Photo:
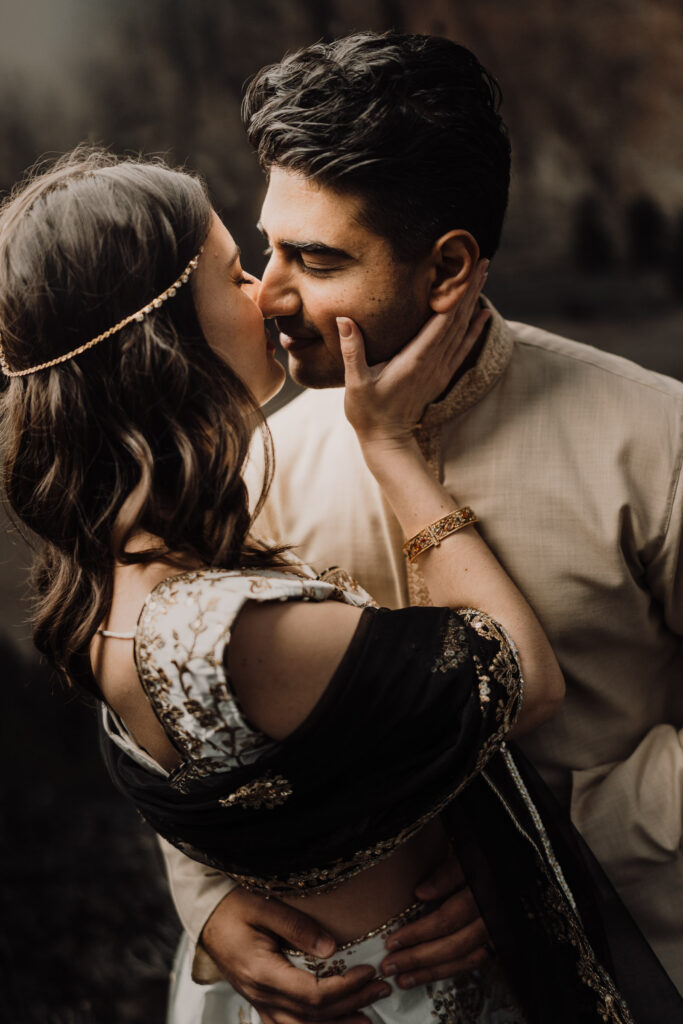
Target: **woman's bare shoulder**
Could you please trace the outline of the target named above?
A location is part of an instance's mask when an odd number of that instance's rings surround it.
[[[229,675],[247,719],[259,730],[276,739],[281,739],[294,730],[309,714],[326,688],[348,647],[358,625],[363,608],[331,600],[317,602],[295,601],[260,603],[250,601],[244,606],[235,623],[228,655]]]

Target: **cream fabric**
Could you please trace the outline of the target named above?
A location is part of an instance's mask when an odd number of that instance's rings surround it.
[[[443,401],[428,408],[417,436],[429,461],[458,501],[474,507],[484,536],[536,610],[556,650],[569,686],[562,712],[522,743],[525,750],[574,817],[678,987],[683,991],[683,853],[681,831],[683,691],[683,569],[681,565],[683,420],[683,384],[642,369],[623,359],[502,318],[494,311],[487,340],[477,365],[462,378]],[[417,561],[408,573],[401,551],[402,533],[364,464],[354,436],[343,415],[343,391],[307,391],[271,418],[277,465],[275,481],[259,524],[262,535],[297,545],[302,558],[319,569],[342,565],[383,605],[395,607],[426,600]],[[190,911],[194,895],[188,883],[178,895],[181,914],[195,936],[201,927]]]

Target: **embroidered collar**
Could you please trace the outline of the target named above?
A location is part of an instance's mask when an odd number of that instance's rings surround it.
[[[511,358],[514,344],[511,330],[506,322],[488,300],[482,296],[483,303],[491,312],[491,317],[488,323],[488,333],[478,360],[462,377],[458,379],[450,391],[438,402],[432,403],[426,410],[418,429],[421,434],[431,434],[449,420],[473,407],[492,389],[507,367]]]

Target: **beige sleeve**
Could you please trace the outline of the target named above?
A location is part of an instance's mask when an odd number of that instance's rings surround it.
[[[574,771],[571,810],[573,820],[616,885],[621,886],[639,882],[644,866],[659,861],[670,861],[679,855],[683,833],[683,731],[664,724],[651,729],[627,760],[615,764]]]
[[[190,939],[194,950],[192,977],[195,982],[207,984],[225,979],[214,962],[198,942],[205,923],[222,899],[237,887],[237,883],[222,873],[191,859],[159,836],[159,844],[165,863],[171,895],[180,920]]]
[[[667,625],[673,633],[683,638],[683,450],[678,453],[679,462],[669,492],[666,522],[663,525],[663,540],[655,556],[647,567],[647,581],[648,587],[662,610]]]
[[[681,929],[681,896],[683,888],[683,730],[663,723],[650,730],[629,758],[621,762],[573,772],[572,819],[586,840],[674,982],[683,995],[683,933]]]

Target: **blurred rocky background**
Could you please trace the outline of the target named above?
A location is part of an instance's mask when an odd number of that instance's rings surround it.
[[[238,113],[244,81],[260,67],[301,45],[364,28],[439,33],[470,46],[501,82],[515,159],[512,197],[503,246],[492,268],[487,292],[509,318],[524,319],[634,359],[654,369],[683,378],[683,35],[683,9],[678,0],[517,0],[263,0],[0,0],[0,191],[5,192],[35,160],[85,141],[105,143],[117,151],[157,153],[203,172],[218,208],[242,244],[245,265],[258,274],[263,261],[255,224],[263,192],[259,168],[242,135]],[[20,536],[3,525],[0,534],[0,666],[6,699],[0,722],[0,1024],[157,1024],[162,1021],[166,978],[178,926],[170,908],[153,839],[104,779],[96,747],[93,711],[63,693],[31,653],[24,592],[28,554]]]

